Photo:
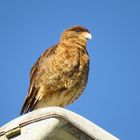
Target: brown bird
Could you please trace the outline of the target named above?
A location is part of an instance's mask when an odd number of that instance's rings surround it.
[[[86,85],[88,77],[89,61],[89,57],[86,48],[88,38],[89,40],[92,37],[89,31],[85,28],[81,26],[75,26],[73,27],[68,29],[63,32],[61,37],[59,43],[46,50],[38,59],[31,69],[30,76],[30,84],[28,92],[28,96],[27,94],[25,101],[21,110],[21,115],[33,110],[44,107],[53,106],[58,106],[65,107],[65,106],[70,104],[76,100],[82,93]]]

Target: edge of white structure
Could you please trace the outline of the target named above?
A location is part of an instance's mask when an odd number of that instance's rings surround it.
[[[73,112],[63,108],[59,107],[46,107],[48,108],[44,108],[33,111],[17,118],[13,120],[5,125],[1,127],[1,131],[0,133],[3,134],[7,132],[20,126],[20,127],[24,126],[33,122],[39,121],[42,119],[58,118],[58,120],[57,121],[53,121],[51,122],[51,126],[52,130],[50,131],[53,131],[54,127],[57,127],[57,125],[60,125],[60,121],[63,120],[70,123],[94,139],[105,140],[120,140],[114,136],[100,127],[95,124],[91,122],[85,118]],[[58,121],[59,120],[59,123]]]

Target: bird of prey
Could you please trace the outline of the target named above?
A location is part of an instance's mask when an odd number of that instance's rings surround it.
[[[86,48],[87,42],[87,40],[92,38],[91,34],[90,34],[89,30],[82,26],[78,25],[65,30],[62,34],[60,38],[60,41],[55,45],[46,50],[38,59],[31,69],[30,76],[30,83],[27,96],[26,97],[25,101],[21,110],[21,115],[36,109],[44,107],[53,106],[57,106],[64,107],[74,102],[82,93],[86,85],[88,79],[89,61],[89,56]]]

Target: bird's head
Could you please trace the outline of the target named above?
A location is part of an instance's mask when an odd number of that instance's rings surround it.
[[[61,39],[62,40],[68,40],[81,39],[79,40],[87,41],[87,40],[92,38],[92,36],[88,29],[84,28],[86,27],[80,26],[74,26],[70,28],[65,30],[62,34]]]

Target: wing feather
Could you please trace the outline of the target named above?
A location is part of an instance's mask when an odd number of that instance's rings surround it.
[[[54,54],[57,47],[57,45],[55,45],[45,51],[38,59],[31,69],[30,74],[30,87],[29,85],[28,93],[26,97],[20,113],[20,115],[21,115],[33,110],[35,106],[38,101],[37,97],[36,99],[37,95],[37,94],[40,88],[39,85],[36,84],[38,77],[37,79],[38,73],[40,70],[40,63],[42,63],[42,60],[46,59],[44,60],[47,61],[47,58],[51,56],[53,54]]]

